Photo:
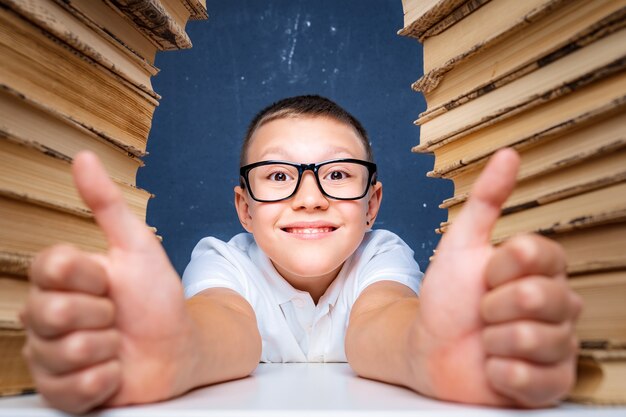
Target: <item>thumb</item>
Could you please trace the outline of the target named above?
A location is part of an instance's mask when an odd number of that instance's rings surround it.
[[[154,238],[144,223],[135,216],[127,206],[119,189],[108,176],[101,162],[93,152],[87,151],[81,151],[75,156],[72,168],[74,181],[80,195],[86,204],[91,209],[98,224],[102,229],[106,237],[110,247],[116,247],[127,249],[138,248]]]
[[[519,165],[519,155],[512,149],[506,148],[498,151],[492,156],[473,186],[469,197],[458,216],[442,239],[442,247],[451,246],[456,248],[481,245],[489,243],[492,230],[501,213],[501,207],[514,189],[517,172]]]

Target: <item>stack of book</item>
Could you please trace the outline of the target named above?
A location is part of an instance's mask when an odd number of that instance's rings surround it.
[[[420,126],[420,141],[412,151],[435,154],[434,168],[428,176],[453,180],[455,193],[439,207],[448,209],[448,219],[438,230],[443,234],[454,221],[467,198],[469,190],[490,156],[502,147],[514,147],[521,156],[518,184],[506,203],[492,236],[494,245],[521,232],[538,232],[560,243],[567,254],[569,282],[585,301],[585,307],[576,328],[581,344],[578,383],[571,393],[573,400],[606,403],[626,403],[626,248],[626,0],[403,0],[405,23],[399,34],[416,38],[423,44],[424,74],[411,87],[425,96],[427,107],[415,123]]]
[[[106,251],[106,241],[96,225],[92,213],[79,198],[71,177],[71,160],[78,151],[88,149],[98,154],[112,178],[119,186],[133,212],[144,221],[150,193],[135,186],[136,174],[142,162],[153,114],[160,98],[152,89],[150,80],[159,70],[154,66],[155,52],[192,47],[185,29],[188,19],[203,19],[207,17],[205,0],[0,0],[0,396],[32,390],[33,385],[20,352],[25,339],[24,330],[17,317],[26,297],[28,286],[26,274],[34,254],[53,243],[66,242],[89,251]]]

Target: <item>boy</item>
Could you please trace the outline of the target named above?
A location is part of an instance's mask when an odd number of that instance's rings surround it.
[[[99,405],[112,406],[156,401],[178,396],[191,388],[250,375],[260,361],[348,361],[358,375],[404,386],[438,399],[501,406],[543,407],[555,404],[573,384],[576,343],[573,328],[582,303],[567,286],[563,252],[553,242],[535,235],[519,236],[494,249],[488,239],[503,203],[513,188],[519,157],[509,149],[496,154],[478,180],[462,213],[444,237],[419,289],[420,271],[403,241],[387,231],[371,231],[382,199],[382,184],[377,181],[367,136],[360,123],[336,104],[319,96],[302,96],[280,101],[262,111],[252,122],[242,149],[241,185],[235,188],[235,204],[242,226],[255,237],[240,234],[227,243],[208,238],[198,243],[184,277],[187,302],[179,279],[154,235],[130,213],[94,155],[85,152],[75,158],[74,175],[77,187],[107,237],[111,250],[105,255],[88,254],[62,244],[39,253],[30,270],[33,287],[23,318],[30,335],[24,351],[41,394],[55,407],[81,413]]]

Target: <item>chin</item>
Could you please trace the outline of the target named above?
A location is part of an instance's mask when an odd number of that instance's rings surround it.
[[[316,278],[328,275],[340,269],[344,262],[323,263],[317,262],[314,256],[300,257],[292,256],[284,262],[279,264],[281,268],[290,274],[304,278]]]
[[[338,269],[344,264],[342,263],[335,265],[323,265],[307,263],[295,265],[291,268],[286,269],[293,274],[303,277],[309,278],[313,278],[323,276],[329,274]]]

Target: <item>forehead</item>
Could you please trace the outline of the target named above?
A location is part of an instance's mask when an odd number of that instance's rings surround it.
[[[252,136],[247,153],[247,164],[263,160],[274,159],[287,160],[297,162],[318,162],[329,159],[340,158],[349,158],[366,159],[365,145],[352,126],[346,124],[330,118],[322,117],[289,117],[270,121],[258,128]]]

